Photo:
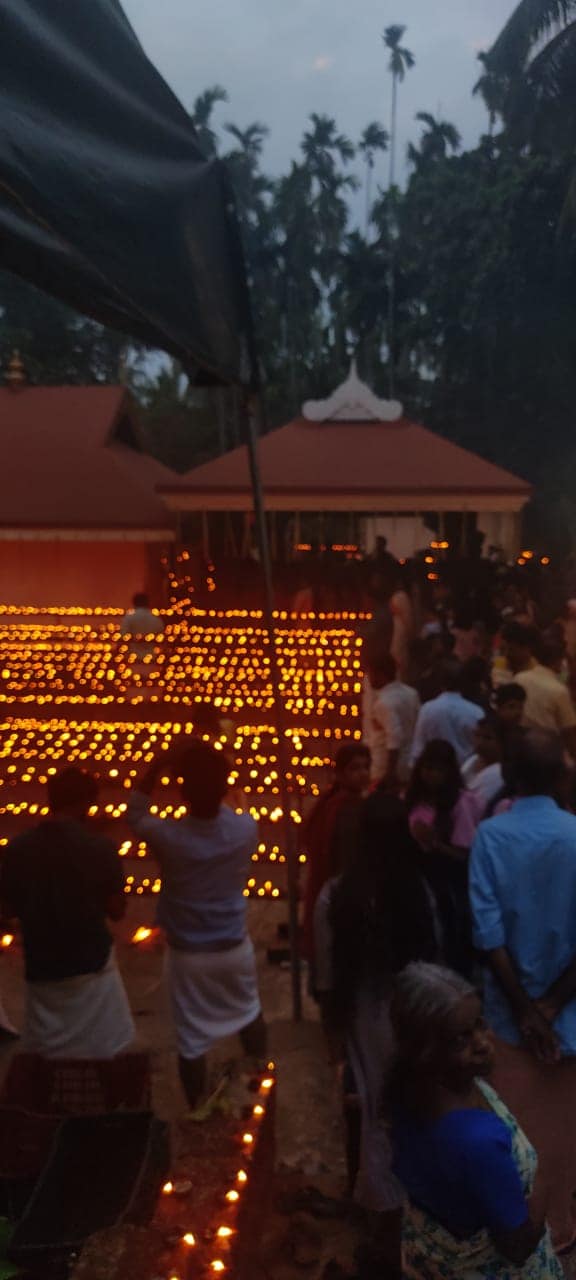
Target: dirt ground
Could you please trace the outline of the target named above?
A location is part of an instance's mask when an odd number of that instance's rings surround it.
[[[354,1250],[359,1231],[345,1212],[334,1218],[320,1219],[289,1209],[296,1195],[311,1185],[339,1202],[344,1195],[345,1167],[336,1083],[325,1051],[316,1008],[304,991],[304,1018],[295,1025],[291,1015],[291,980],[288,968],[267,963],[267,948],[278,944],[277,926],[285,921],[286,910],[282,902],[249,903],[250,928],[258,954],[262,1002],[269,1027],[270,1051],[278,1066],[277,1127],[277,1157],[273,1207],[264,1228],[260,1253],[251,1280],[320,1280],[330,1259],[336,1259],[346,1275],[354,1272]],[[154,1112],[175,1126],[186,1109],[177,1078],[176,1055],[172,1026],[162,979],[163,949],[130,945],[130,938],[136,926],[152,924],[154,904],[148,899],[130,903],[128,915],[117,932],[117,949],[141,1044],[152,1052]],[[16,946],[0,955],[0,989],[6,1009],[17,1027],[23,1024],[24,988],[21,953]],[[239,1052],[233,1041],[223,1043],[214,1059],[214,1066]],[[0,1076],[4,1072],[14,1049],[0,1048]],[[576,1257],[565,1263],[566,1276],[576,1277]]]
[[[315,1005],[304,993],[304,1019],[295,1026],[291,1014],[291,978],[288,968],[267,963],[267,947],[278,945],[277,926],[286,920],[286,907],[280,902],[249,903],[250,928],[258,954],[262,1002],[269,1027],[270,1052],[278,1067],[277,1126],[277,1170],[273,1204],[285,1204],[304,1187],[313,1185],[331,1197],[342,1197],[345,1171],[335,1079],[327,1060]],[[171,1020],[162,978],[163,951],[160,947],[134,946],[129,941],[136,926],[152,924],[154,905],[150,899],[130,901],[127,918],[117,929],[117,950],[141,1045],[152,1052],[154,1110],[159,1117],[175,1125],[186,1109],[177,1078],[176,1054]],[[292,1280],[297,1276],[317,1280],[329,1259],[335,1257],[352,1271],[353,1235],[348,1218],[319,1222],[306,1215],[273,1210],[264,1230],[259,1271],[252,1280]],[[23,1024],[24,986],[21,954],[18,946],[0,954],[0,990],[7,1012],[17,1028]],[[224,1042],[214,1057],[214,1066],[240,1052],[234,1041]],[[2,1075],[16,1048],[0,1048],[0,1071]]]

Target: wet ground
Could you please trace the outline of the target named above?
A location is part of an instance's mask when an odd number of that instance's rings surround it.
[[[290,1207],[305,1187],[315,1186],[328,1196],[339,1199],[343,1195],[345,1170],[336,1082],[326,1054],[315,1005],[304,993],[304,1016],[300,1024],[293,1023],[291,979],[288,968],[267,963],[267,947],[278,945],[277,928],[285,919],[286,910],[284,904],[268,901],[249,904],[251,930],[258,953],[262,1000],[269,1027],[270,1051],[278,1065],[277,1164],[272,1210],[263,1232],[262,1245],[253,1280],[291,1280],[299,1275],[318,1280],[328,1260],[336,1256],[347,1270],[352,1270],[353,1231],[347,1218],[320,1220]],[[173,1031],[162,980],[162,948],[130,945],[129,940],[137,925],[151,924],[154,903],[149,899],[130,903],[127,919],[118,929],[117,952],[142,1046],[151,1049],[153,1068],[153,1103],[155,1112],[177,1129],[186,1107],[178,1083]],[[0,988],[7,1011],[17,1027],[22,1025],[24,1001],[22,958],[18,947],[0,954]],[[212,1062],[216,1072],[219,1062],[238,1053],[238,1046],[232,1041],[223,1043]],[[14,1049],[0,1049],[0,1071],[4,1071]],[[99,1268],[82,1273],[88,1280],[99,1275]]]
[[[348,1214],[320,1218],[298,1208],[298,1198],[310,1186],[339,1201],[344,1195],[345,1173],[337,1085],[327,1056],[314,1003],[304,994],[304,1017],[297,1025],[292,1021],[290,969],[267,963],[267,948],[278,945],[278,925],[285,921],[285,905],[269,901],[249,904],[250,924],[258,955],[262,1000],[269,1027],[271,1053],[278,1065],[277,1158],[272,1208],[263,1229],[261,1245],[250,1280],[294,1280],[298,1277],[320,1280],[330,1259],[336,1259],[346,1275],[354,1272],[354,1247],[360,1233]],[[151,1049],[153,1065],[153,1102],[155,1112],[177,1129],[185,1110],[177,1076],[174,1038],[162,980],[162,948],[131,945],[129,940],[137,925],[152,923],[153,904],[149,899],[130,903],[127,920],[118,928],[118,954],[142,1046]],[[5,1005],[16,1026],[22,1026],[24,991],[21,955],[17,947],[0,954],[0,987]],[[122,1263],[117,1271],[97,1253],[78,1271],[78,1280],[129,1280]],[[214,1059],[214,1066],[238,1052],[235,1042],[224,1042]],[[143,1259],[150,1242],[142,1238],[142,1258],[135,1269],[140,1280],[148,1277]],[[0,1048],[0,1071],[4,1071],[13,1049]],[[576,1277],[576,1256],[565,1262],[566,1275]]]

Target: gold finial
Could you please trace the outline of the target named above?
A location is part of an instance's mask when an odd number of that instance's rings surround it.
[[[14,350],[11,357],[5,377],[5,383],[11,390],[16,391],[24,387],[27,380],[25,367],[18,350]]]

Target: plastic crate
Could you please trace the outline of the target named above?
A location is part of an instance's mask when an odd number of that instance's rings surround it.
[[[169,1170],[170,1158],[167,1126],[146,1112],[70,1118],[61,1122],[50,1156],[10,1243],[9,1257],[32,1276],[51,1277],[65,1276],[70,1255],[79,1252],[87,1238],[98,1231],[123,1223],[144,1224],[151,1218],[160,1190]]]
[[[101,1060],[93,1059],[45,1059],[38,1055],[20,1054],[13,1057],[0,1094],[0,1106],[22,1108],[47,1115],[66,1116],[100,1115],[106,1112],[149,1110],[151,1103],[151,1080],[150,1057],[145,1053],[127,1053],[112,1059]]]
[[[20,1108],[0,1107],[0,1215],[14,1221],[21,1215],[32,1193],[50,1154],[60,1122],[59,1117],[34,1114]]]

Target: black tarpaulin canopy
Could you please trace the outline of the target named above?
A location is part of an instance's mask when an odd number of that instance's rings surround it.
[[[189,117],[144,53],[117,0],[0,0],[0,264],[97,319],[178,357],[195,383],[240,385],[249,393],[258,390],[247,281],[234,203],[224,165],[202,155]],[[278,755],[288,868],[294,1014],[300,1017],[301,1005],[298,935],[298,865],[290,815],[291,801],[286,782],[286,744],[274,619],[270,552],[258,462],[257,433],[258,396],[243,396],[256,521],[265,588],[265,623],[269,639],[270,669],[279,733]]]
[[[253,384],[255,373],[248,292],[233,200],[224,165],[202,155],[189,116],[144,53],[117,0],[0,0],[0,267],[5,267],[99,320],[178,357],[194,382]]]

